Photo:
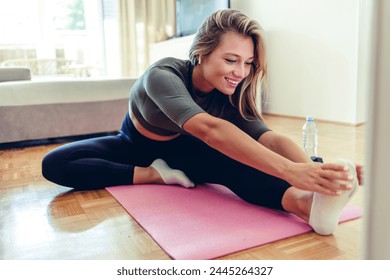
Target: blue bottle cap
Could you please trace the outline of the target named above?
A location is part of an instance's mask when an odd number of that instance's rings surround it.
[[[313,120],[315,119],[311,116],[307,116],[306,119],[306,121],[311,122],[315,121]]]

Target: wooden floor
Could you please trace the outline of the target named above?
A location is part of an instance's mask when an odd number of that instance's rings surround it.
[[[0,150],[0,259],[114,259],[171,259],[127,213],[106,190],[82,192],[72,192],[68,189],[48,182],[41,176],[41,160],[46,153],[59,144],[43,146],[4,150]],[[360,259],[362,232],[362,218],[339,225],[334,235],[325,237],[312,233],[305,234],[227,256],[221,259],[265,259],[269,260],[282,259]],[[356,126],[319,122],[319,153],[327,162],[340,158],[347,158],[359,163],[364,163],[364,125]],[[288,135],[300,145],[303,119],[299,119],[274,116],[266,116],[267,123],[274,131]],[[351,204],[363,207],[363,188],[360,186],[358,193],[353,197]]]

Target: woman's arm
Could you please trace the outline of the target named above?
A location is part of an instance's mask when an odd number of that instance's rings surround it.
[[[333,195],[337,194],[340,190],[344,190],[350,188],[345,184],[341,184],[334,180],[348,180],[348,173],[344,171],[344,166],[337,164],[300,163],[296,163],[272,151],[253,139],[234,125],[227,121],[212,116],[206,113],[200,113],[195,115],[186,121],[183,126],[184,130],[201,140],[213,148],[230,157],[242,163],[279,178],[283,179],[298,188]]]
[[[289,138],[283,135],[276,133],[272,131],[268,131],[261,136],[258,141],[267,148],[284,157],[289,159],[294,162],[311,163],[311,159],[305,155],[304,151],[293,141]],[[358,181],[360,186],[363,182],[363,167],[359,164],[355,164]]]
[[[261,137],[257,141],[267,148],[284,157],[294,162],[309,163],[313,162],[311,160],[297,144],[289,138],[283,135],[276,133],[272,131],[268,131],[260,136]]]

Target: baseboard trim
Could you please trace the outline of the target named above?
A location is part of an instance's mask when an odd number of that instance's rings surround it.
[[[321,123],[327,123],[341,125],[354,126],[358,127],[366,124],[366,122],[352,123],[337,121],[325,120],[315,118],[316,122]],[[266,118],[267,116],[274,117],[286,118],[293,119],[302,120],[303,122],[305,121],[305,117],[295,116],[286,115],[270,113],[262,113],[262,115]]]
[[[118,131],[115,131],[111,132],[95,133],[93,134],[79,135],[60,137],[51,138],[43,139],[38,139],[21,141],[4,143],[0,143],[0,150],[15,149],[37,146],[56,144],[59,144],[68,142],[72,142],[80,140],[104,136],[115,135],[119,132]]]

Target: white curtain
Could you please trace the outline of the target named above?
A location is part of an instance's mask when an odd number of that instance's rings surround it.
[[[149,48],[150,44],[161,41],[166,40],[175,34],[175,0],[118,0],[120,33],[121,47],[122,76],[137,77],[142,74],[149,65]]]

